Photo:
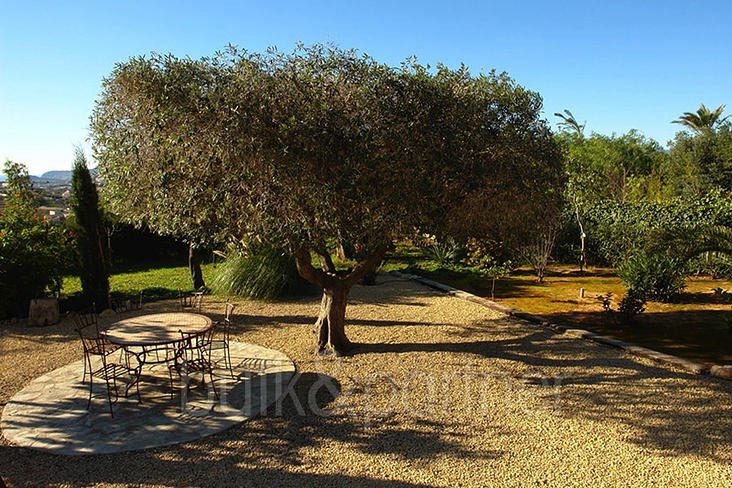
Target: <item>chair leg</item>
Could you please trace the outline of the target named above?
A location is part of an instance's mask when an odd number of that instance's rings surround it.
[[[85,352],[84,363],[84,370],[82,378],[82,384],[85,384],[87,374],[91,375],[92,368],[91,361],[91,356]]]
[[[89,395],[86,409],[89,410],[91,405],[91,401],[93,393],[93,371],[89,376]],[[90,372],[92,371],[90,366]]]
[[[105,371],[105,382],[106,382],[108,402],[111,416],[112,418],[114,417],[113,408],[113,403],[111,397],[111,391],[109,379],[108,374],[106,370],[106,364],[104,365]],[[113,382],[115,390],[115,394],[116,392],[116,379],[113,378]]]
[[[219,400],[219,396],[217,391],[216,386],[213,375],[213,367],[210,363],[208,370],[209,376],[211,381],[210,385],[211,389],[213,389],[216,400]],[[206,371],[204,369],[202,376],[202,380],[205,375]]]
[[[232,380],[236,380],[235,379],[233,372],[233,365],[231,359],[230,351],[228,342],[225,342],[224,353],[225,361],[225,365],[229,370],[230,376]]]

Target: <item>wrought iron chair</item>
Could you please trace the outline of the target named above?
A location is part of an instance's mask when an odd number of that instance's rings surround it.
[[[219,398],[215,385],[213,373],[213,364],[211,358],[211,347],[217,324],[215,323],[205,330],[195,333],[187,333],[180,331],[181,337],[179,344],[179,349],[174,362],[170,367],[174,369],[179,376],[187,380],[191,373],[201,373],[201,384],[206,385],[206,374],[210,377],[211,386],[217,399]],[[188,383],[186,382],[185,388],[188,389]],[[172,370],[171,372],[171,384],[172,382]]]
[[[179,289],[179,297],[181,309],[184,312],[189,311],[199,313],[201,313],[204,293],[203,291],[196,291],[185,294]]]
[[[230,342],[230,333],[232,324],[231,317],[236,306],[227,300],[225,307],[224,319],[219,328],[221,331],[218,339],[213,339],[211,347],[214,351],[219,350],[223,350],[223,355],[225,367],[229,370],[230,376],[233,380],[234,378],[233,367],[231,359],[229,344]]]
[[[99,332],[99,319],[96,313],[96,306],[94,303],[92,306],[77,312],[73,316],[77,333],[81,334],[83,331],[82,343],[84,347],[84,370],[82,378],[82,384],[86,382],[86,377],[92,373],[92,357],[107,356],[120,348],[101,338]],[[99,340],[95,342],[85,341],[85,339],[92,339]]]
[[[142,309],[142,291],[140,294],[139,300],[130,299],[132,300],[117,298],[112,298],[111,302],[112,308],[117,314],[119,318],[124,314],[129,312],[138,311]]]
[[[100,334],[98,318],[95,312],[95,306],[78,312],[74,316],[76,330],[81,340],[84,354],[84,371],[82,379],[82,384],[86,382],[87,375],[89,379],[89,394],[87,409],[91,406],[94,378],[103,379],[105,383],[111,416],[114,417],[113,403],[117,401],[119,394],[117,386],[117,379],[127,376],[137,376],[138,371],[127,364],[122,364],[111,361],[108,357],[121,348],[112,344],[103,338]],[[98,358],[101,365],[94,365],[94,358]],[[138,400],[140,397],[138,384],[137,390]],[[130,386],[124,391],[127,395]],[[138,382],[134,380],[129,386]]]

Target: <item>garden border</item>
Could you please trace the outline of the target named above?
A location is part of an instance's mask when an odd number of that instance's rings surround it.
[[[594,333],[586,330],[568,327],[553,322],[542,316],[527,313],[495,302],[447,285],[416,275],[402,273],[398,271],[391,271],[390,274],[401,278],[408,279],[458,298],[478,304],[505,314],[553,329],[571,337],[586,339],[602,344],[617,348],[634,355],[647,358],[663,364],[676,367],[698,375],[709,375],[724,379],[732,380],[732,365],[711,365],[702,364],[619,340]]]

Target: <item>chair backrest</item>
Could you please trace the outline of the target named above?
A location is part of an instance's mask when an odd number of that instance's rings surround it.
[[[129,300],[128,302],[128,306],[130,311],[138,311],[142,309],[143,298],[143,294],[141,290],[139,300]]]
[[[119,298],[112,298],[111,302],[112,308],[118,315],[127,312],[131,310],[130,305],[131,301]]]
[[[225,341],[229,341],[231,325],[232,325],[232,318],[233,312],[237,306],[227,301],[225,305],[225,310],[223,324],[223,337]]]
[[[75,328],[82,342],[85,354],[103,354],[104,350],[104,342],[100,336],[98,316],[95,311],[95,306],[79,311],[72,316],[75,323]]]
[[[217,325],[216,323],[212,323],[212,325],[206,329],[200,332],[195,335],[195,347],[203,351],[210,350],[211,346],[213,337],[216,331]]]
[[[96,306],[95,304],[90,307],[76,312],[73,316],[77,331],[86,329],[88,327],[93,325],[97,330],[98,334],[98,316],[96,313]]]
[[[204,291],[196,291],[184,294],[179,288],[179,296],[181,308],[184,311],[189,308],[196,311],[200,313],[202,309]]]
[[[209,358],[211,352],[212,340],[216,330],[216,324],[214,323],[204,330],[194,333],[190,333],[179,331],[181,338],[179,349],[183,351],[184,359],[188,360],[192,359],[191,352],[199,357]]]

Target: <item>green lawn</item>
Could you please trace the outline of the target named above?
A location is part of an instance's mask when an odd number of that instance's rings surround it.
[[[136,297],[142,292],[146,301],[178,297],[178,290],[187,291],[192,291],[193,287],[188,267],[186,261],[170,261],[172,262],[142,263],[136,263],[132,265],[120,264],[114,266],[110,278],[110,288],[113,296]],[[62,297],[71,297],[81,292],[81,284],[78,276],[66,276],[63,282]],[[215,264],[202,264],[204,279],[212,279],[215,271]]]

